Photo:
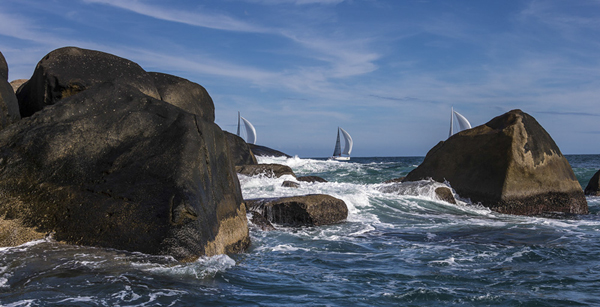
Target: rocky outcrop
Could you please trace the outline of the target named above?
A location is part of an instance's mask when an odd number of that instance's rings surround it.
[[[0,53],[0,130],[4,129],[4,128],[20,119],[20,117],[17,99],[11,86],[8,82],[8,66],[2,53]]]
[[[77,48],[64,48],[50,53],[40,63],[27,87],[25,109],[31,111],[40,108],[34,114],[15,123],[0,132],[0,225],[13,222],[36,233],[53,233],[54,238],[68,243],[113,248],[155,254],[166,254],[182,260],[244,250],[250,244],[245,207],[225,136],[219,127],[200,116],[161,100],[151,78],[136,64],[114,56]],[[48,90],[48,97],[35,96]],[[76,70],[70,74],[67,68]]]
[[[10,84],[15,94],[17,92],[20,87],[28,81],[27,79],[17,79],[12,81],[11,80]]]
[[[298,182],[299,181],[308,182],[317,182],[324,183],[328,181],[318,176],[300,176],[302,177],[297,177]]]
[[[385,181],[384,183],[395,183],[404,181],[405,177],[398,177],[400,178],[396,178]]]
[[[209,122],[214,122],[215,118],[214,104],[206,89],[200,85],[183,78],[167,74],[154,72],[147,73],[153,78],[156,87],[160,96],[160,99],[181,108],[190,113],[198,115],[205,120]]]
[[[253,153],[250,149],[247,143],[240,137],[234,134],[225,131],[229,148],[230,148],[230,153],[234,163],[234,165],[238,166],[249,165],[256,165],[257,161]]]
[[[243,175],[250,176],[255,176],[260,175],[272,178],[278,178],[285,175],[290,175],[295,177],[293,170],[289,166],[278,164],[258,164],[254,165],[248,165],[236,166],[236,172]]]
[[[502,213],[525,215],[535,215],[547,212],[559,212],[579,214],[586,214],[588,209],[585,197],[571,167],[550,136],[533,117],[519,110],[514,110],[495,118],[483,125],[455,134],[446,141],[440,143],[430,150],[421,165],[407,175],[403,182],[432,178],[439,182],[448,181],[458,195]]]
[[[280,157],[284,157],[291,158],[291,156],[284,153],[280,151],[264,146],[252,144],[248,144],[248,145],[254,154],[255,156],[259,156]]]
[[[65,47],[53,51],[46,55],[37,65],[33,75],[29,80],[17,93],[21,117],[28,117],[47,106],[52,105],[60,100],[97,85],[107,82],[115,84],[128,85],[155,99],[160,99],[160,95],[151,76],[136,63],[114,55],[103,52],[72,47]]]
[[[600,196],[600,170],[594,174],[588,183],[584,191],[585,195],[594,196]]]
[[[434,190],[437,199],[443,201],[453,204],[457,203],[455,198],[450,188],[444,187],[439,187]]]
[[[266,218],[269,222],[289,226],[318,226],[339,223],[345,220],[348,215],[348,210],[344,201],[328,195],[318,194],[311,195],[287,197],[271,199],[259,199],[245,200],[249,211],[257,212]]]

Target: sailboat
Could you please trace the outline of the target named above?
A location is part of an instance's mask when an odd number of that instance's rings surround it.
[[[457,133],[464,130],[472,128],[471,127],[471,125],[469,121],[464,116],[457,112],[452,109],[451,114],[451,121],[450,126],[449,137],[453,135],[454,134],[453,130],[454,126],[454,118],[455,116],[459,126],[459,131],[458,129]]]
[[[248,120],[243,117],[240,116],[240,112],[238,112],[238,120],[237,131],[237,135],[241,137],[240,130],[240,120],[242,120],[244,124],[246,131],[246,137],[247,137],[246,141],[247,143],[256,144],[256,131],[254,127]]]
[[[338,126],[337,138],[335,147],[333,155],[330,159],[339,160],[350,160],[350,154],[352,150],[353,144],[352,138],[351,137],[345,130],[339,127]],[[341,151],[340,134],[340,130],[345,140],[345,144],[343,152]]]

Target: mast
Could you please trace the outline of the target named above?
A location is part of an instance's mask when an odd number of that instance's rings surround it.
[[[453,119],[454,115],[453,106],[451,109],[451,120],[450,125],[449,136],[450,138],[453,134]]]
[[[240,113],[238,110],[238,116],[237,131],[237,136],[240,136]]]

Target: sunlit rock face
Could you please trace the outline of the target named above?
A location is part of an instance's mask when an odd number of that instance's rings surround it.
[[[587,201],[570,165],[548,133],[533,117],[519,110],[514,110],[495,118],[485,124],[456,134],[438,144],[429,151],[422,164],[406,176],[405,181],[413,181],[430,178],[440,182],[447,181],[460,196],[502,213],[524,215],[534,215],[555,212],[578,214],[588,214]]]

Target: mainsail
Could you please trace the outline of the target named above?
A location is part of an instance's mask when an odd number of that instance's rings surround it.
[[[238,114],[238,120],[237,135],[241,137],[240,132],[240,119],[242,120],[246,129],[246,141],[247,143],[256,144],[256,131],[254,127],[248,120],[243,117],[241,117],[239,111]]]
[[[471,128],[471,125],[469,121],[461,114],[453,110],[453,108],[452,107],[451,116],[451,121],[450,126],[449,137],[453,135],[454,121],[453,122],[454,117],[456,117],[459,127],[458,133],[459,132]]]
[[[338,128],[337,137],[335,146],[333,156],[340,156],[341,154],[340,136],[339,127]]]

